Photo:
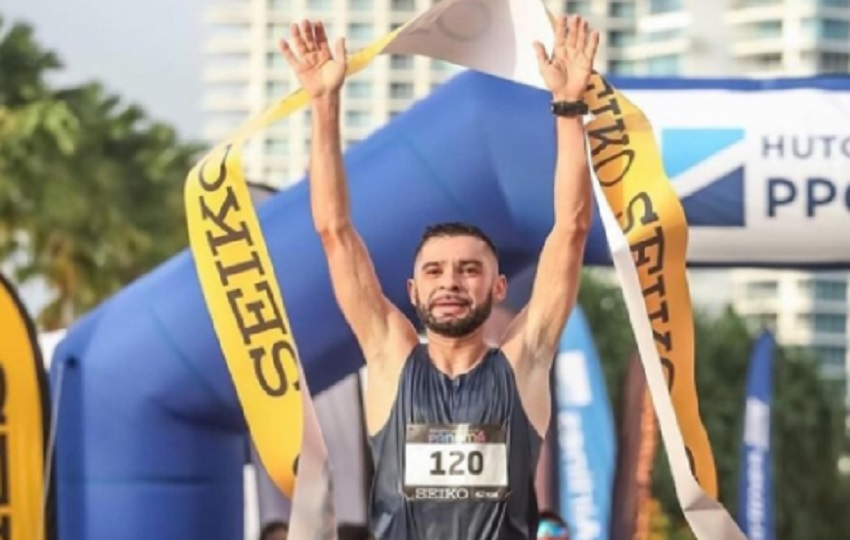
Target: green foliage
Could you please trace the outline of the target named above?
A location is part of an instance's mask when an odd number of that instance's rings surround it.
[[[39,46],[27,25],[14,25],[7,29],[0,18],[0,143],[0,261],[15,257],[17,280],[44,279],[56,295],[38,318],[44,328],[57,328],[66,324],[186,245],[182,190],[184,178],[198,156],[199,147],[181,143],[172,127],[149,120],[139,107],[125,105],[95,82],[72,88],[51,88],[46,81],[48,73],[61,67],[55,55]]]
[[[837,463],[841,452],[848,449],[848,439],[844,427],[844,410],[841,394],[819,377],[815,361],[799,352],[779,347],[775,364],[773,424],[776,534],[781,540],[825,540],[845,537],[850,528],[850,481],[837,472]],[[753,338],[741,318],[729,308],[717,317],[695,312],[697,383],[701,415],[713,448],[721,501],[734,517],[737,513],[737,490],[747,369]],[[635,347],[621,294],[618,287],[607,285],[587,272],[583,279],[580,301],[593,332],[604,366],[609,391],[618,421],[621,414],[621,388],[627,360]],[[663,447],[660,443],[653,474],[653,496],[659,500],[670,523],[665,536],[672,540],[684,540],[693,538],[678,506]]]

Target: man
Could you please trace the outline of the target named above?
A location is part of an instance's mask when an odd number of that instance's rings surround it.
[[[487,348],[482,327],[494,305],[506,297],[506,278],[499,273],[496,248],[480,229],[464,224],[438,224],[427,230],[416,253],[412,278],[408,283],[409,296],[427,332],[427,345],[420,345],[415,327],[384,295],[365,245],[352,223],[340,142],[340,91],[346,71],[345,40],[337,40],[332,54],[322,22],[292,25],[290,41],[281,41],[281,51],[310,98],[312,117],[312,141],[309,175],[312,216],[326,256],[335,297],[360,346],[367,363],[366,420],[376,471],[370,506],[370,526],[376,539],[406,540],[423,539],[527,540],[536,536],[538,514],[532,481],[542,439],[550,419],[549,372],[562,330],[576,299],[583,251],[591,219],[591,194],[582,115],[587,109],[581,101],[590,76],[599,36],[578,16],[557,19],[555,48],[550,56],[539,42],[535,44],[541,74],[552,94],[557,153],[554,194],[555,223],[541,253],[530,302],[512,322],[498,348]]]

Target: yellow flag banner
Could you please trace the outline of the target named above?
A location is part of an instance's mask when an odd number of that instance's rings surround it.
[[[247,123],[225,141],[214,148],[190,171],[183,189],[190,244],[205,301],[257,453],[271,480],[293,503],[290,531],[293,538],[331,538],[335,535],[327,452],[303,372],[283,299],[242,170],[242,148],[252,135],[298,110],[307,103],[307,95],[300,89]],[[401,27],[348,59],[349,76],[365,68],[404,27]],[[296,493],[296,478],[304,476],[303,487]]]
[[[46,498],[45,473],[46,443],[49,424],[49,394],[44,367],[33,324],[10,282],[0,275],[0,540],[48,540],[54,537],[52,498]]]
[[[594,74],[585,96],[593,118],[587,125],[588,150],[592,164],[594,189],[600,202],[600,213],[623,291],[674,480],[678,498],[689,524],[699,539],[745,539],[725,508],[716,501],[717,485],[714,461],[707,435],[701,420],[695,383],[693,318],[686,272],[688,228],[683,208],[666,175],[650,122],[641,111],[599,74]]]

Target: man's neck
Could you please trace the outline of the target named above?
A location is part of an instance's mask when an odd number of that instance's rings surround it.
[[[483,333],[480,329],[467,336],[459,338],[451,338],[427,332],[428,346],[428,354],[435,367],[440,371],[451,377],[457,376],[469,371],[479,363],[489,347],[483,338]]]

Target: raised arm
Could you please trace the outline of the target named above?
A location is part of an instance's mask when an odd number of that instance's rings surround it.
[[[559,339],[570,313],[576,302],[585,243],[592,216],[592,196],[586,152],[585,132],[581,114],[572,114],[567,116],[555,115],[557,153],[554,186],[554,225],[546,240],[540,256],[529,303],[517,317],[505,335],[503,348],[514,363],[549,367],[556,351]],[[535,43],[541,73],[552,94],[553,103],[566,102],[573,104],[581,101],[591,73],[593,60],[599,39],[598,32],[589,33],[586,22],[580,16],[560,17],[556,22],[555,46],[552,55],[548,55],[541,44]]]
[[[332,55],[322,22],[311,23],[305,20],[300,26],[292,25],[290,42],[281,41],[282,53],[310,98],[312,117],[312,140],[308,175],[312,217],[326,256],[335,297],[368,362],[388,360],[401,362],[418,339],[414,327],[384,296],[372,262],[364,243],[352,224],[349,205],[349,197],[342,157],[340,137],[340,92],[346,72],[346,53],[344,39],[338,39]]]

